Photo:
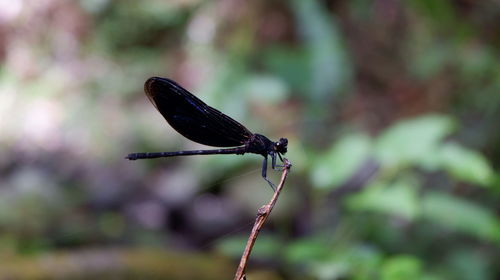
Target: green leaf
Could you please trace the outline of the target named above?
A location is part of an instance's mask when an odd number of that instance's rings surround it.
[[[312,265],[311,272],[316,278],[314,279],[344,279],[348,273],[349,268],[349,264],[345,262],[329,261],[323,262],[317,262]]]
[[[293,263],[307,263],[315,261],[324,259],[331,255],[332,250],[322,242],[321,238],[311,238],[309,239],[304,239],[296,241],[292,243],[287,247],[286,256],[287,260]]]
[[[412,164],[420,164],[425,167],[429,162],[429,159],[434,158],[436,150],[438,146],[445,136],[449,135],[454,130],[454,123],[452,119],[446,116],[438,115],[428,115],[413,119],[400,121],[388,129],[377,139],[376,146],[375,155],[385,167],[391,167]]]
[[[236,237],[225,238],[219,242],[216,246],[219,251],[226,255],[237,258],[243,251],[245,247],[246,241],[247,239],[243,236],[234,236]]]
[[[276,104],[283,101],[286,98],[288,91],[287,85],[280,79],[276,77],[272,76],[260,75],[253,75],[248,78],[244,81],[242,86],[242,90],[245,96],[249,96],[251,100],[256,100],[254,101]]]
[[[306,266],[317,279],[370,279],[379,269],[382,259],[381,252],[372,247],[361,245],[357,246],[352,244],[331,243],[331,238],[327,238],[315,236],[309,239],[304,239],[292,245],[287,255],[289,259],[294,265],[298,264],[302,267]]]
[[[468,234],[491,241],[500,241],[500,224],[495,215],[491,210],[469,201],[440,192],[430,192],[423,197],[422,206],[422,213],[423,217],[440,225],[447,227],[452,230]]]
[[[316,162],[311,173],[311,178],[313,185],[319,188],[333,188],[344,182],[352,176],[366,160],[368,158],[371,148],[371,143],[369,138],[363,134],[358,133],[354,134],[346,135],[341,138],[327,151],[325,155],[319,157]]]
[[[482,185],[487,185],[493,182],[494,173],[488,162],[483,155],[475,151],[466,148],[455,143],[446,143],[439,151],[439,155],[443,168],[453,177],[466,182]]]
[[[294,48],[287,46],[273,46],[268,49],[263,51],[264,59],[263,57],[262,62],[270,72],[282,79],[291,89],[293,93],[304,94],[303,98],[308,98],[309,85],[310,83],[311,77],[304,75],[304,69],[308,67],[309,53],[303,48]]]
[[[349,207],[354,210],[363,211],[371,211],[391,215],[400,216],[412,221],[418,214],[418,198],[416,185],[410,178],[406,177],[389,186],[380,182],[376,182],[369,185],[361,192],[350,197],[347,201]]]
[[[450,273],[449,279],[464,280],[495,279],[491,261],[488,257],[486,251],[484,251],[480,248],[458,248],[452,251],[446,258],[444,262],[449,269]]]
[[[383,257],[380,251],[373,247],[368,246],[364,245],[351,245],[337,253],[337,258],[349,265],[349,274],[353,277],[344,277],[350,279],[371,279],[374,274],[379,271],[380,267]]]
[[[398,280],[402,279],[409,280],[415,279],[416,280],[420,280],[422,275],[422,263],[418,258],[411,256],[402,255],[389,258],[383,265],[381,268],[381,280]]]
[[[310,69],[304,73],[310,73],[311,77],[311,82],[309,86],[309,95],[314,102],[322,102],[326,99],[340,92],[345,86],[351,75],[350,65],[348,61],[341,34],[332,14],[326,13],[327,9],[319,1],[307,0],[296,0],[292,2],[292,8],[296,16],[299,30],[309,51],[309,57]]]

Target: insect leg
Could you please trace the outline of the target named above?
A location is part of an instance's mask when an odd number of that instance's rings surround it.
[[[267,177],[267,157],[268,156],[264,157],[262,168],[262,176],[268,183],[275,193],[276,190],[276,188],[275,186]]]
[[[277,165],[276,162],[276,153],[270,153],[272,160],[272,168],[273,170],[282,171],[284,166],[285,165]],[[282,162],[283,162],[283,160],[280,154],[279,153],[277,154]]]

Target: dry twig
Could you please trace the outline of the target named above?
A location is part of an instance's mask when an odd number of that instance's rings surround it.
[[[253,247],[259,234],[261,229],[269,216],[273,208],[276,203],[280,193],[284,185],[286,179],[291,167],[291,163],[285,157],[283,171],[280,182],[272,198],[268,204],[262,206],[258,211],[257,216],[246,246],[240,261],[234,280],[245,280],[246,278],[245,271],[247,264],[249,258]]]

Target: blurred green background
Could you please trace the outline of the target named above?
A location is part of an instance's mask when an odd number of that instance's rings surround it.
[[[272,192],[260,175],[260,155],[191,157],[136,161],[124,160],[126,153],[204,149],[173,131],[143,94],[143,82],[150,76],[170,77],[213,106],[245,124],[251,130],[275,139],[288,137],[292,172],[274,212],[257,242],[249,270],[249,279],[500,279],[500,5],[498,1],[368,0],[338,1],[291,0],[221,1],[183,0],[114,1],[110,0],[13,0],[0,3],[0,279],[231,279],[258,208],[270,199]],[[271,172],[271,179],[277,182],[280,172]]]

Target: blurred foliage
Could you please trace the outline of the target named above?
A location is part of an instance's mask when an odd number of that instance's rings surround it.
[[[229,279],[232,275],[231,270],[233,265],[228,260],[221,257],[173,253],[151,249],[138,249],[130,248],[126,250],[110,249],[75,250],[71,252],[60,252],[56,254],[34,258],[19,257],[11,260],[0,267],[0,272],[4,279],[116,279],[220,279]],[[194,267],[199,269],[192,269]]]
[[[272,195],[260,175],[261,158],[255,155],[199,157],[130,162],[123,160],[129,152],[170,151],[203,147],[183,138],[170,128],[141,92],[144,81],[151,76],[171,77],[210,104],[245,124],[249,129],[276,139],[286,136],[290,142],[287,156],[293,163],[292,174],[264,232],[258,240],[249,270],[249,279],[498,279],[500,275],[500,133],[497,128],[500,121],[500,6],[496,1],[368,0],[338,1],[295,0],[289,1],[113,0],[47,1],[23,0],[0,2],[0,204],[0,279],[96,278],[229,279],[241,253],[257,209]]]

